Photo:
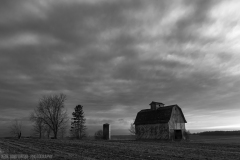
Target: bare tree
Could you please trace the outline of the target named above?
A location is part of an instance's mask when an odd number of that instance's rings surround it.
[[[63,139],[66,135],[68,126],[66,124],[64,125],[59,129],[61,139],[62,138]]]
[[[96,139],[103,139],[103,131],[101,130],[97,130],[99,131],[95,132],[94,137]]]
[[[34,122],[33,127],[33,129],[34,135],[38,135],[40,139],[41,139],[44,134],[46,126],[46,125],[42,119],[38,117],[35,117],[33,112],[30,116],[30,120]]]
[[[57,139],[58,133],[61,127],[65,125],[66,124],[68,120],[67,116],[67,112],[64,107],[64,103],[66,99],[66,95],[62,94],[58,95],[43,96],[39,101],[39,102],[38,106],[34,109],[33,116],[37,119],[38,119],[42,120],[44,124],[48,126],[50,128],[54,135],[54,138]]]
[[[16,119],[15,119],[10,126],[10,134],[17,137],[19,140],[21,137],[22,127],[22,123],[20,122]]]
[[[191,132],[188,130],[184,130],[183,134],[186,140],[189,140],[190,138]]]
[[[129,130],[130,134],[135,135],[136,134],[135,127],[134,123],[131,123]]]
[[[47,125],[46,124],[44,128],[44,132],[49,140],[50,136],[51,132],[52,132],[50,127]]]

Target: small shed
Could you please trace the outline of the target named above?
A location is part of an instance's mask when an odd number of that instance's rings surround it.
[[[152,101],[149,105],[152,107],[149,109],[145,109],[138,112],[134,123],[135,124],[136,138],[139,139],[177,139],[181,140],[187,138],[184,136],[185,128],[185,123],[188,123],[187,122],[181,109],[177,104],[173,105],[166,106],[162,103],[160,102],[156,102]]]

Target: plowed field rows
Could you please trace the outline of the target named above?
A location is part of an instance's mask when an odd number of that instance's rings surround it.
[[[72,140],[49,140],[27,139],[13,140],[15,139],[2,139],[0,142],[0,148],[3,152],[3,154],[26,154],[31,155],[38,154],[53,155],[53,159],[124,159],[122,160],[131,159],[152,159],[150,160],[160,159],[214,159],[218,160],[223,159],[231,159],[235,160],[240,159],[240,144],[216,144],[184,142],[167,142],[139,141],[102,141],[86,140],[82,141]]]

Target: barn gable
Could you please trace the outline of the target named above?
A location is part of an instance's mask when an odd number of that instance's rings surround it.
[[[175,121],[179,123],[187,123],[187,122],[183,113],[180,107],[176,104],[174,105],[172,105],[172,111],[170,120],[176,118],[177,116],[177,119]]]

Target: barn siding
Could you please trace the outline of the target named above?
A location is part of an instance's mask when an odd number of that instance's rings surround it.
[[[170,119],[168,123],[169,125],[169,137],[170,139],[174,139],[174,130],[182,130],[183,139],[185,139],[184,135],[185,127],[184,119],[183,118],[181,112],[178,107],[174,107],[172,111],[172,114]]]
[[[153,124],[141,125],[137,125],[135,126],[136,132],[136,138],[139,139],[169,139],[169,130],[168,123],[164,123],[162,124]]]
[[[173,107],[173,108],[170,120],[169,121],[169,129],[185,129],[185,125],[184,120],[179,109],[177,107]]]

